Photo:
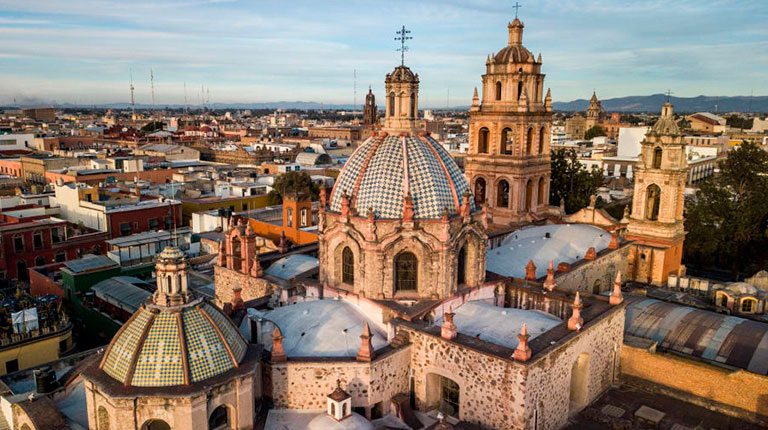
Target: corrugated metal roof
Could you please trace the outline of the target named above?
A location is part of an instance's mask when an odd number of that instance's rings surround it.
[[[97,297],[105,301],[130,313],[133,313],[139,309],[140,305],[146,301],[152,294],[148,291],[137,286],[138,285],[147,283],[135,277],[120,276],[104,280],[93,286],[92,290]]]
[[[626,313],[625,336],[637,337],[657,342],[660,348],[714,362],[744,369],[757,374],[768,375],[768,324],[650,299],[629,304]]]

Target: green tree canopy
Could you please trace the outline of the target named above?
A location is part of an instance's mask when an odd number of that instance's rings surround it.
[[[315,200],[319,199],[319,187],[311,181],[310,175],[305,172],[287,172],[275,178],[274,182],[272,186],[273,190],[269,194],[270,204],[279,204],[285,195],[305,192],[310,194],[311,199]]]
[[[586,131],[585,136],[585,140],[590,140],[594,138],[595,137],[602,136],[606,136],[606,133],[602,126],[596,125]]]
[[[699,189],[686,208],[685,226],[688,233],[685,243],[685,260],[702,266],[717,267],[730,270],[735,273],[744,272],[751,273],[764,268],[768,254],[768,240],[766,236],[768,221],[768,153],[756,145],[746,142],[731,151],[726,159],[721,162],[719,175],[711,176],[700,182]]]
[[[603,185],[604,179],[602,171],[594,166],[591,170],[587,170],[586,166],[578,161],[577,151],[571,149],[556,149],[551,152],[551,172],[550,205],[559,206],[561,199],[564,199],[566,213],[573,213],[589,205],[590,195],[596,194],[598,188]]]
[[[163,129],[164,125],[165,124],[161,121],[151,121],[141,128],[141,131],[148,132],[146,133],[151,133]]]

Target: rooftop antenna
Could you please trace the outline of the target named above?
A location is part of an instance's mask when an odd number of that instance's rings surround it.
[[[356,69],[354,69],[353,74],[354,78],[353,79],[354,83],[354,87],[353,94],[354,92],[353,109],[353,116],[355,112],[357,107],[356,96]]]
[[[719,100],[719,96],[716,96],[715,107],[715,114],[718,113],[718,106]]]
[[[515,19],[518,19],[518,14],[519,8],[523,7],[517,1],[514,6],[512,6],[515,10]]]
[[[188,109],[187,92],[186,83],[184,80],[184,103],[185,107],[184,109],[185,113],[188,113]]]
[[[134,92],[134,88],[132,78],[132,68],[128,70],[130,70],[130,87],[131,99],[130,104],[131,102],[132,116],[132,121],[135,129],[135,113]]]
[[[206,100],[206,104],[209,105],[210,105],[210,89],[209,86],[206,90],[206,95],[207,93]]]
[[[447,91],[446,106],[446,110],[449,110],[450,108],[450,88],[448,88]]]
[[[401,47],[396,50],[401,52],[401,66],[404,66],[404,55],[408,48],[405,44],[407,40],[411,40],[413,38],[406,35],[412,32],[408,30],[403,25],[400,31],[396,32],[399,36],[393,39],[401,42]]]
[[[753,88],[751,88],[750,93],[750,95],[748,105],[748,109],[747,113],[750,114],[751,114],[751,109],[753,94]]]
[[[151,93],[152,101],[152,115],[154,119],[155,111],[155,105],[154,84],[154,80],[153,71],[154,70],[150,69]]]

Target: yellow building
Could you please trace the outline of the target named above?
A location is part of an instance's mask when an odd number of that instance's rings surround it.
[[[67,319],[60,319],[59,321],[29,332],[17,334],[16,333],[0,337],[0,376],[20,370],[38,366],[42,364],[57,360],[68,353],[73,348],[72,325]]]
[[[225,198],[216,196],[193,199],[182,198],[182,225],[190,225],[193,213],[205,211],[214,210],[221,208],[226,208],[230,209],[234,212],[244,211],[261,208],[268,206],[268,198],[267,193],[253,196],[240,196]]]

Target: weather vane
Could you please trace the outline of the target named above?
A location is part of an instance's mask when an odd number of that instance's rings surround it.
[[[401,65],[405,66],[404,65],[404,53],[408,50],[408,46],[405,45],[405,41],[413,39],[409,36],[406,36],[412,32],[408,30],[403,26],[400,31],[396,32],[399,36],[393,39],[401,42],[401,47],[396,50],[401,52]]]
[[[673,94],[673,92],[670,92],[672,91],[668,89],[666,93],[665,93],[667,97],[667,103],[671,102],[670,101],[670,97],[672,93]]]
[[[523,7],[517,1],[513,7],[514,9],[515,7],[515,19],[518,19],[518,14],[519,8]]]

